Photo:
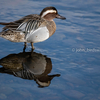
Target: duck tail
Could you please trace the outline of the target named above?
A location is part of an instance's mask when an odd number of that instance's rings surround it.
[[[1,25],[9,25],[11,23],[0,22]]]

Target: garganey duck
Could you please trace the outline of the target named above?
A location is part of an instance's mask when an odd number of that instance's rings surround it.
[[[28,15],[20,19],[13,22],[5,23],[4,22],[0,22],[1,25],[5,25],[5,26],[2,31],[1,33],[0,31],[0,36],[4,38],[13,42],[25,42],[24,47],[24,51],[26,48],[27,42],[31,43],[32,49],[34,49],[33,43],[41,42],[47,39],[54,34],[54,33],[56,29],[56,25],[54,21],[53,20],[54,18],[65,19],[66,19],[66,18],[58,14],[58,12],[56,8],[54,7],[48,7],[44,8],[41,12],[40,15],[34,14]]]

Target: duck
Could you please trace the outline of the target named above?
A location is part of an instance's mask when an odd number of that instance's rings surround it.
[[[4,38],[12,42],[24,42],[24,46],[23,50],[25,50],[27,46],[27,43],[31,43],[32,50],[34,50],[34,48],[33,44],[39,42],[45,41],[46,40],[54,34],[56,30],[56,25],[53,19],[55,18],[62,19],[62,20],[66,19],[66,18],[60,15],[55,7],[49,6],[51,7],[47,7],[42,10],[39,15],[37,14],[31,14],[21,18],[21,19],[11,22],[5,23],[7,22],[0,22],[1,25],[5,25],[4,26],[2,30],[2,32],[0,32],[0,37]]]

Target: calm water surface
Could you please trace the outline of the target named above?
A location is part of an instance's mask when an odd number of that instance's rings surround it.
[[[47,40],[43,42],[35,44],[35,52],[44,55],[51,59],[52,63],[52,69],[50,73],[48,75],[60,74],[61,76],[60,77],[56,77],[51,80],[51,84],[47,87],[41,88],[39,88],[37,83],[33,80],[28,80],[13,76],[14,75],[4,74],[0,73],[0,100],[55,100],[100,100],[100,0],[66,0],[53,0],[49,1],[43,0],[42,1],[36,0],[13,0],[15,1],[9,0],[1,0],[0,3],[0,22],[7,22],[16,20],[26,15],[34,13],[39,14],[41,10],[45,7],[50,6],[55,6],[60,14],[66,17],[66,20],[61,20],[55,19],[55,21],[57,25],[57,29],[54,35]],[[0,59],[10,54],[18,53],[22,52],[23,47],[24,43],[14,43],[9,41],[2,38],[0,38]],[[31,48],[29,43],[26,52],[29,52]],[[0,32],[3,28],[0,24]]]

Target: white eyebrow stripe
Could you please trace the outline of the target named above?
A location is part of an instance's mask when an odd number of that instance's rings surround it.
[[[44,17],[46,14],[51,13],[56,13],[56,11],[54,10],[47,10],[47,11],[43,13],[41,17]]]

